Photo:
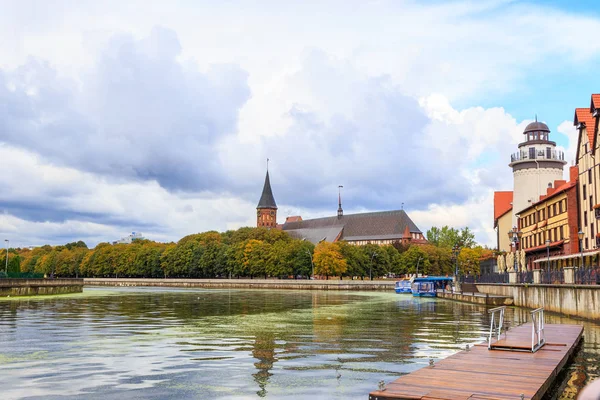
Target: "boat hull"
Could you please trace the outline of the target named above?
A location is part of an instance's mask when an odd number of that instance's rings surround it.
[[[436,293],[424,292],[416,292],[411,294],[415,297],[437,297]]]

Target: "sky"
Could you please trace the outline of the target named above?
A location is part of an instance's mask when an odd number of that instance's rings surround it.
[[[267,160],[280,223],[288,216],[318,217],[336,214],[338,185],[343,185],[342,199],[345,213],[405,209],[423,233],[432,226],[470,227],[479,243],[494,246],[493,191],[513,189],[509,156],[523,139],[523,128],[536,117],[550,126],[552,138],[572,163],[577,138],[573,123],[574,108],[589,106],[591,94],[600,92],[597,69],[600,59],[600,31],[600,14],[592,2],[483,0],[475,1],[219,1],[74,1],[0,0],[0,236],[21,247],[83,240],[90,246],[120,238],[134,231],[156,241],[176,241],[185,235],[210,230],[222,231],[256,224],[256,208],[264,180]]]

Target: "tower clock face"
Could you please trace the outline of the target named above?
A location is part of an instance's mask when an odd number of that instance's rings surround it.
[[[260,216],[261,214],[261,212],[259,211],[257,211],[257,216]]]
[[[272,216],[276,215],[275,214],[274,211],[271,211],[270,214]]]

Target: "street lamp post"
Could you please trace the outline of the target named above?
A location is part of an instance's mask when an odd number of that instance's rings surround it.
[[[9,250],[9,240],[7,239],[5,239],[6,245],[6,256],[5,271],[5,275],[8,276],[7,273],[8,266]]]
[[[580,248],[581,262],[581,267],[583,267],[583,243],[584,233],[580,228],[580,232],[579,230],[578,234]]]
[[[373,258],[378,256],[376,252],[373,252],[371,257],[370,268],[369,275],[369,279],[372,280],[372,268]]]
[[[514,272],[518,272],[517,257],[517,251],[521,236],[522,236],[522,232],[518,230],[516,226],[515,226],[508,232],[509,240],[511,240],[514,254],[514,258],[513,269]]]
[[[452,249],[452,253],[455,260],[455,276],[457,280],[458,278],[458,255],[460,251],[458,244],[455,244]]]
[[[548,238],[545,242],[547,250],[547,270],[550,270],[549,257],[549,253],[550,241]]]

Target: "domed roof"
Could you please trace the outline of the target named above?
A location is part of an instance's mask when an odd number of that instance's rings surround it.
[[[529,124],[528,124],[523,133],[525,134],[529,132],[537,132],[541,131],[546,132],[550,132],[549,128],[548,127],[545,123],[541,122],[538,122],[537,120],[533,122]]]

